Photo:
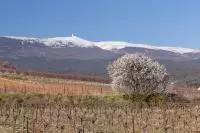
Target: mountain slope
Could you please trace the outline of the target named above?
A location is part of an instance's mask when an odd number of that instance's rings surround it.
[[[111,41],[95,42],[85,40],[72,35],[73,36],[67,37],[43,38],[38,38],[18,37],[12,36],[0,37],[0,60],[8,60],[12,64],[18,67],[28,69],[32,69],[42,71],[76,72],[80,73],[98,75],[106,74],[106,67],[109,62],[126,53],[141,53],[151,57],[157,60],[162,61],[171,71],[173,68],[180,69],[184,66],[179,66],[180,63],[175,62],[185,62],[180,64],[186,65],[188,63],[195,62],[200,60],[200,51],[194,49],[174,47],[164,47],[142,44],[135,44],[124,42],[115,42]],[[200,68],[200,63],[191,63],[195,65],[195,68]]]
[[[11,58],[35,57],[39,57],[51,60],[54,59],[80,59],[84,60],[91,59],[104,59],[104,58],[108,59],[116,57],[117,55],[109,51],[106,51],[96,46],[91,42],[72,36],[73,37],[59,38],[54,38],[40,39],[36,38],[16,37],[0,37],[0,56],[4,58],[10,57]]]

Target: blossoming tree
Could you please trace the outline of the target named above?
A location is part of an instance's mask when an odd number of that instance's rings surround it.
[[[158,93],[164,91],[166,88],[167,75],[166,68],[162,65],[148,57],[140,54],[124,54],[126,55],[122,56],[108,65],[108,73],[109,75],[112,79],[112,87],[117,90],[124,93],[135,92],[147,94]]]

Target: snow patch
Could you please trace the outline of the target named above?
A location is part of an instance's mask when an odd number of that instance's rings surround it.
[[[25,37],[11,36],[4,36],[5,38],[9,38],[19,40],[38,40],[38,38]]]
[[[122,49],[128,47],[143,48],[155,50],[161,50],[168,51],[181,54],[190,53],[196,53],[200,52],[200,50],[197,50],[188,48],[172,47],[166,47],[156,46],[145,44],[136,44],[124,42],[114,42],[109,41],[105,42],[98,42],[97,45],[98,46],[105,50],[110,50],[108,51],[112,50],[119,49],[117,50]]]

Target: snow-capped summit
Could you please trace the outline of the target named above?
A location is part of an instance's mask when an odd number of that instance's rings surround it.
[[[187,48],[176,47],[158,46],[151,45],[145,44],[137,44],[125,42],[108,41],[96,42],[88,41],[78,37],[73,34],[71,36],[67,37],[63,37],[45,38],[33,38],[25,37],[7,36],[4,37],[14,39],[18,40],[21,40],[22,42],[37,43],[35,42],[41,43],[47,46],[54,47],[61,47],[65,46],[70,47],[80,47],[85,48],[98,47],[102,49],[103,50],[111,51],[115,50],[119,50],[125,48],[141,48],[155,50],[162,50],[180,54],[193,53],[199,53],[200,51],[200,50],[193,49]]]
[[[91,47],[95,47],[96,45],[92,42],[88,41],[78,37],[73,34],[71,36],[67,37],[62,37],[46,38],[35,38],[25,37],[9,36],[4,36],[4,37],[13,39],[20,40],[23,42],[27,42],[27,41],[31,43],[42,43],[46,45],[47,46],[58,47],[67,46],[71,47],[75,46],[80,47],[86,47],[84,48]]]
[[[69,37],[63,37],[47,38],[41,39],[40,42],[41,42],[48,46],[62,46],[60,45],[65,46],[70,46],[85,47],[95,47],[94,43],[91,42],[80,38],[75,36],[76,35],[71,34],[73,35]]]

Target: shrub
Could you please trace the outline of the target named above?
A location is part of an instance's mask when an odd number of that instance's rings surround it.
[[[123,98],[126,100],[130,100],[132,102],[140,102],[138,103],[142,102],[146,102],[146,98],[147,96],[146,95],[135,92],[128,94],[127,93],[123,95]]]
[[[118,90],[118,91],[126,93],[135,92],[146,94],[150,94],[164,91],[166,87],[167,79],[167,75],[166,70],[164,66],[159,64],[158,62],[153,60],[150,58],[140,54],[125,54],[125,55],[112,62],[112,63],[108,65],[108,73],[112,79],[112,86],[113,88]]]
[[[146,101],[148,104],[149,105],[163,105],[167,100],[167,99],[166,95],[160,94],[156,93],[158,94],[152,94],[146,97]]]

